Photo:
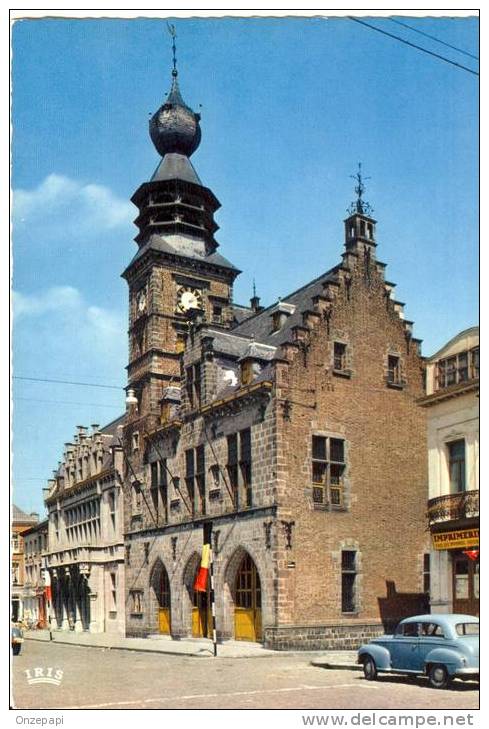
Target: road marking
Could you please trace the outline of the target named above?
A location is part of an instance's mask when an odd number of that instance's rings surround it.
[[[119,706],[135,704],[146,704],[158,702],[170,702],[182,700],[188,700],[231,697],[238,696],[250,696],[274,693],[280,693],[309,690],[322,690],[348,688],[357,688],[378,689],[381,687],[370,684],[354,683],[339,684],[322,686],[300,685],[296,687],[288,687],[273,689],[266,689],[246,691],[240,691],[225,693],[216,693],[196,694],[131,700],[125,701],[100,703],[98,704],[69,706],[58,708],[71,709],[90,709],[105,708],[111,706]]]

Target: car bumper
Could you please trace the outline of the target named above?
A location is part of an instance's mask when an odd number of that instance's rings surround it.
[[[455,677],[466,677],[464,678],[474,677],[474,678],[479,676],[479,668],[469,667],[457,669],[453,675]]]

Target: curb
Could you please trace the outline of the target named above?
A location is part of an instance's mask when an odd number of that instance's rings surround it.
[[[343,670],[348,670],[361,671],[362,667],[358,664],[344,663],[337,663],[321,661],[317,660],[318,661],[313,660],[309,663],[314,666],[326,669]]]
[[[151,647],[114,646],[102,645],[97,645],[89,643],[81,643],[55,638],[51,640],[33,636],[25,636],[25,641],[29,640],[51,644],[57,644],[106,650],[121,650],[156,654],[195,658],[214,658],[211,647],[208,650],[208,654],[202,652],[196,653],[166,650],[164,651]],[[279,657],[277,656],[301,656],[305,659],[310,656],[310,652],[302,651],[276,651],[265,654],[223,655],[218,654],[216,658],[225,659],[261,658],[260,659]]]

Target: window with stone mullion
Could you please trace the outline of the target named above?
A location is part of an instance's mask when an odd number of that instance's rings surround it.
[[[239,509],[238,474],[238,449],[237,434],[232,434],[227,437],[228,456],[227,465],[227,469],[233,501],[233,505],[235,509]]]
[[[195,491],[195,474],[194,451],[193,449],[189,449],[185,452],[186,464],[186,482],[187,490],[191,506],[192,512],[192,517],[196,516],[195,515],[195,501],[194,497]]]
[[[251,432],[249,428],[240,432],[240,461],[239,463],[241,475],[241,482],[242,502],[245,507],[252,507],[252,474],[251,465],[252,461],[251,456]]]

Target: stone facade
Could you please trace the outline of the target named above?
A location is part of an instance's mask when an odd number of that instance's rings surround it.
[[[45,594],[44,570],[45,558],[48,548],[48,521],[44,520],[37,525],[23,533],[24,545],[25,571],[24,596],[24,620],[34,627],[46,628],[48,624],[48,612]]]
[[[50,573],[53,602],[51,613],[52,625],[59,630],[124,633],[125,627],[124,594],[123,502],[121,485],[122,458],[119,442],[121,418],[103,428],[93,424],[91,434],[86,427],[79,426],[72,443],[65,444],[64,458],[48,484],[45,501],[48,511],[48,549],[46,555],[46,563]]]
[[[264,310],[255,294],[249,307],[232,305],[232,284],[239,271],[217,252],[212,214],[219,203],[198,178],[177,135],[190,133],[192,151],[200,140],[200,133],[180,129],[177,111],[183,100],[172,92],[173,103],[161,107],[171,117],[172,133],[159,130],[157,149],[169,147],[151,181],[142,185],[132,199],[139,208],[136,256],[124,273],[130,298],[128,392],[123,448],[127,634],[141,636],[162,632],[177,638],[208,634],[208,599],[193,589],[205,529],[211,525],[217,632],[221,638],[261,640],[271,647],[352,647],[407,614],[424,610],[423,564],[428,547],[425,523],[427,473],[425,412],[416,404],[423,391],[423,363],[419,344],[385,275],[385,265],[376,259],[376,224],[362,198],[363,187],[359,173],[358,197],[345,223],[345,242],[339,263],[313,281]]]
[[[429,498],[428,503],[428,518],[432,539],[432,546],[429,565],[431,608],[433,612],[454,612],[479,615],[479,330],[476,326],[458,334],[426,362],[426,396],[419,400],[428,417]]]
[[[25,571],[25,548],[23,534],[39,522],[39,515],[36,513],[27,514],[13,503],[12,508],[11,539],[11,617],[13,621],[22,621],[24,613],[24,593]]]

